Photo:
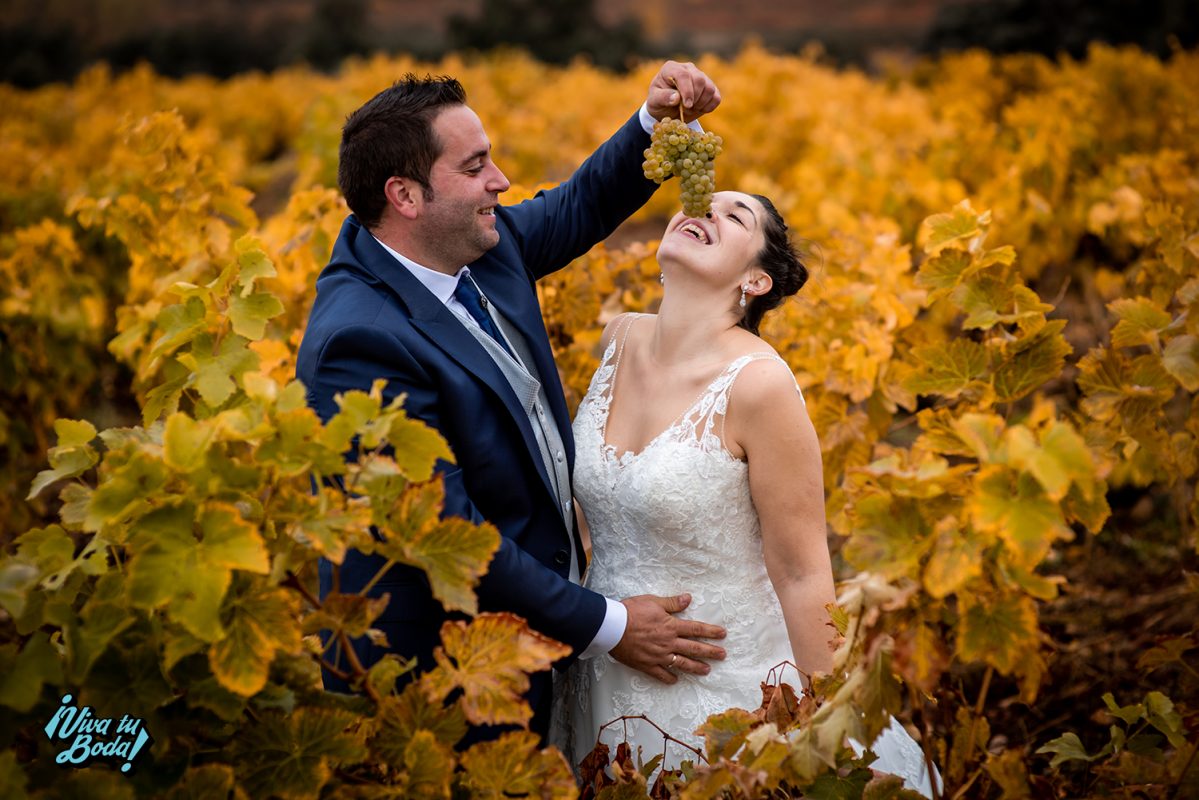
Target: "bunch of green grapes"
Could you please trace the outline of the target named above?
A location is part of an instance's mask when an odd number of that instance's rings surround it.
[[[679,119],[665,118],[654,125],[650,147],[644,151],[645,158],[643,169],[646,178],[661,183],[672,175],[679,176],[682,205],[685,215],[695,218],[704,216],[710,209],[711,197],[715,189],[715,159],[722,151],[723,138],[711,132],[700,133],[691,129]]]

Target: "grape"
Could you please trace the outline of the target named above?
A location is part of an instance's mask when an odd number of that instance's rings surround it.
[[[650,147],[644,151],[643,171],[646,178],[661,183],[672,175],[680,177],[680,192],[684,213],[691,217],[702,217],[709,211],[712,194],[716,187],[714,161],[722,151],[723,139],[712,132],[699,133],[689,128],[679,119],[665,118],[654,125]]]

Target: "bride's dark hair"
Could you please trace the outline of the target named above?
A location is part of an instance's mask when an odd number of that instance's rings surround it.
[[[780,213],[769,199],[760,195],[752,195],[766,210],[764,229],[765,244],[757,257],[757,263],[772,279],[771,289],[763,295],[748,297],[744,316],[738,324],[756,335],[759,335],[759,325],[764,315],[781,304],[785,298],[795,294],[802,288],[808,279],[809,273],[803,256],[788,236],[788,228]]]

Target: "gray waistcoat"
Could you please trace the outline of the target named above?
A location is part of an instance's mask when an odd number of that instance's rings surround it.
[[[485,308],[504,336],[519,360],[515,360],[490,336],[475,324],[464,325],[490,355],[506,378],[527,415],[555,494],[558,510],[566,526],[570,550],[570,580],[577,583],[579,579],[578,558],[574,541],[572,503],[569,471],[564,444],[554,419],[531,352],[523,336],[490,303],[486,303]]]

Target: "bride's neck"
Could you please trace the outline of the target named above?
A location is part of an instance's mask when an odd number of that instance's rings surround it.
[[[658,310],[655,329],[650,342],[649,353],[656,363],[664,366],[709,361],[723,349],[723,339],[736,325],[736,321],[728,309],[714,302],[712,297],[705,298],[684,296],[681,292],[667,291]]]

